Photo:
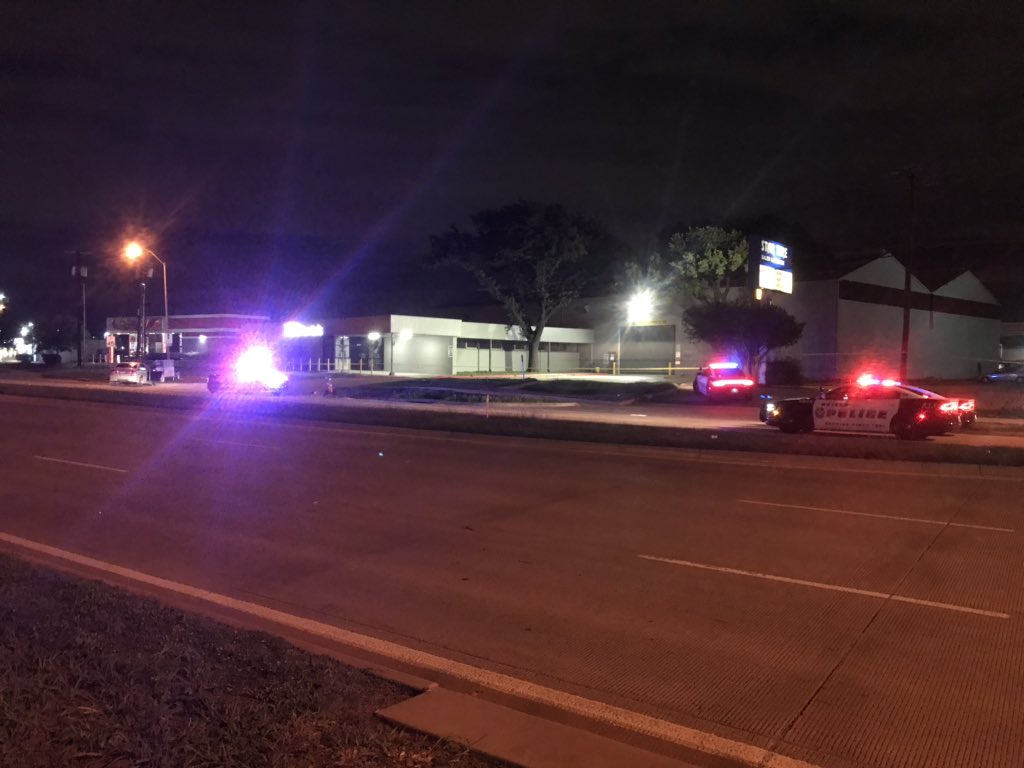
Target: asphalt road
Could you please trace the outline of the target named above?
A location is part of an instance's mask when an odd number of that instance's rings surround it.
[[[825,768],[931,768],[1024,766],[1024,519],[1024,473],[1012,469],[984,475],[965,468],[789,458],[779,464],[731,454],[698,461],[674,451],[259,420],[238,410],[197,413],[0,396],[0,532],[308,617],[480,668],[725,738],[769,748]]]

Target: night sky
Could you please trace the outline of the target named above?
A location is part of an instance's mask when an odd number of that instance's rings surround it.
[[[478,210],[525,198],[556,202],[601,220],[637,254],[662,246],[662,233],[681,223],[774,216],[799,226],[834,252],[900,246],[908,219],[907,181],[892,171],[911,167],[917,177],[917,236],[921,260],[967,261],[994,283],[1018,276],[1024,232],[1024,14],[1021,3],[847,2],[556,3],[434,2],[52,2],[0,2],[0,290],[12,295],[12,315],[65,290],[69,249],[89,248],[102,280],[123,279],[113,257],[123,233],[144,231],[169,265],[173,311],[263,310],[287,314],[309,308],[339,316],[388,285],[394,287],[391,310],[426,283],[415,274],[430,235]]]

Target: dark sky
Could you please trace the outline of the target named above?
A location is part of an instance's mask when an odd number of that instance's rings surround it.
[[[777,215],[837,250],[896,246],[907,214],[906,181],[891,171],[912,167],[918,180],[917,233],[920,246],[964,243],[963,251],[1010,260],[1024,237],[1021,185],[1024,173],[1024,18],[1021,3],[873,2],[616,2],[612,3],[450,2],[50,2],[0,2],[0,289],[12,294],[52,261],[64,265],[63,247],[112,252],[122,231],[148,230],[167,259],[182,302],[214,301],[199,290],[209,280],[261,301],[311,303],[310,285],[347,289],[417,262],[429,235],[481,208],[527,198],[556,202],[601,219],[638,252],[659,246],[659,233],[678,222]]]

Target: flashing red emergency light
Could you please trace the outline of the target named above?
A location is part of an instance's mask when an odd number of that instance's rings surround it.
[[[718,362],[711,362],[708,367],[712,370],[734,370],[739,369],[740,365],[738,362],[728,361],[720,361]]]
[[[719,379],[711,381],[711,386],[718,388],[731,386],[736,387],[752,387],[754,384],[753,380],[744,378],[745,379]]]
[[[863,373],[856,379],[856,383],[863,387],[875,385],[881,385],[887,387],[899,386],[900,382],[892,378],[888,378],[880,380],[871,373]]]

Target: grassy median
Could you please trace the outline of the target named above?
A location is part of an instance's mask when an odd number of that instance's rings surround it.
[[[82,580],[0,555],[0,766],[104,766],[112,768],[214,766],[322,766],[362,768],[372,766],[490,768],[501,765],[458,746],[394,727],[373,716],[375,711],[410,696],[414,692],[324,657],[311,655],[267,634],[239,630],[167,607],[98,582]]]

